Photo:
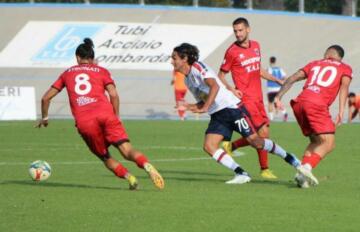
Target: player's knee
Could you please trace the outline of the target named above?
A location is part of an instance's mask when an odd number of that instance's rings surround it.
[[[251,136],[247,137],[247,140],[252,147],[256,149],[263,149],[263,143],[264,145],[263,139],[258,136]]]
[[[212,143],[206,142],[205,142],[203,146],[203,150],[207,153],[209,154],[213,154],[216,150],[216,145],[215,147]]]

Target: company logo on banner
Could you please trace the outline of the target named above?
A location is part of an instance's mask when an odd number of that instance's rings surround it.
[[[0,120],[36,120],[35,89],[34,87],[26,87],[8,86],[0,87]]]
[[[74,53],[78,45],[83,42],[82,38],[89,37],[93,37],[102,26],[96,25],[65,25],[40,51],[40,52],[33,57],[32,60],[37,61],[48,61],[52,60],[57,61],[65,61],[70,60],[74,57]]]
[[[0,54],[0,67],[17,67],[66,68],[75,64],[76,62],[74,53],[77,46],[81,43],[85,37],[90,37],[94,41],[96,58],[100,65],[113,69],[162,70],[171,70],[171,66],[170,62],[172,49],[181,43],[186,42],[196,45],[200,51],[200,59],[204,59],[209,55],[232,34],[231,27],[173,24],[114,23],[96,22],[51,22],[29,21]],[[21,50],[21,56],[18,55]]]

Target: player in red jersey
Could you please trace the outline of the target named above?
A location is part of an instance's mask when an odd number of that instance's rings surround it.
[[[291,76],[285,82],[275,99],[275,103],[278,103],[281,98],[291,87],[293,83],[302,80],[306,80],[302,91],[297,98],[291,101],[291,105],[298,123],[302,129],[302,133],[310,139],[310,143],[305,150],[302,163],[306,169],[311,170],[316,167],[321,160],[330,152],[334,149],[335,143],[335,126],[340,125],[343,119],[344,110],[352,77],[352,68],[348,65],[342,62],[344,55],[344,51],[342,47],[338,45],[334,45],[327,48],[323,59],[317,60],[311,62]],[[335,99],[339,92],[339,111],[335,120],[335,125],[330,116],[329,108]],[[300,187],[309,187],[308,183],[304,180],[300,174],[297,174],[295,179]]]
[[[39,128],[48,126],[48,111],[51,99],[57,95],[63,88],[67,89],[71,110],[74,117],[78,131],[91,151],[104,162],[105,166],[117,176],[128,180],[130,189],[133,190],[137,188],[138,184],[137,179],[119,162],[109,154],[108,147],[113,144],[119,151],[125,159],[135,162],[139,167],[144,169],[149,175],[156,187],[160,189],[164,188],[164,180],[155,168],[142,153],[134,149],[129,141],[128,136],[122,123],[119,119],[119,97],[116,90],[115,84],[108,70],[95,64],[94,57],[93,43],[90,39],[86,38],[83,43],[78,46],[75,53],[78,65],[71,67],[64,71],[43,96],[41,105],[42,117],[37,126]],[[105,94],[106,91],[109,95],[110,101]]]
[[[250,27],[247,19],[240,17],[233,21],[233,29],[236,39],[236,40],[226,51],[224,60],[220,68],[219,77],[229,90],[231,90],[237,97],[241,98],[251,117],[252,122],[260,137],[265,138],[269,138],[269,120],[266,113],[263,98],[261,82],[261,77],[265,79],[273,81],[282,84],[282,81],[274,77],[261,67],[261,56],[259,42],[249,39]],[[263,178],[274,179],[278,178],[270,171],[268,164],[268,155],[267,151],[258,149],[257,151],[259,159],[259,163],[261,168],[261,175]],[[243,146],[249,145],[245,138],[241,138],[231,143],[227,142],[223,143],[225,149],[229,152]],[[224,76],[229,72],[231,72],[235,88],[228,84]]]
[[[360,95],[356,95],[355,93],[351,92],[348,96],[348,123],[352,123],[351,122],[356,116],[359,112],[360,108]]]

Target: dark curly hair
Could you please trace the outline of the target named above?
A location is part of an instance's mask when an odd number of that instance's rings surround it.
[[[192,65],[194,62],[198,61],[199,57],[199,51],[197,47],[188,43],[183,43],[173,49],[175,50],[173,51],[177,52],[180,58],[183,59],[186,57],[187,57],[188,64]]]

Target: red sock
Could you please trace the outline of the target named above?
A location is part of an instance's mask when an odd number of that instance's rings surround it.
[[[139,168],[144,168],[145,163],[149,162],[148,161],[147,157],[144,155],[139,155],[135,160],[136,163]]]
[[[302,164],[310,164],[312,168],[315,168],[321,160],[321,156],[316,153],[313,153],[309,156],[304,155],[303,157]]]
[[[260,166],[262,170],[267,169],[268,169],[268,152],[266,150],[258,149],[257,148],[258,157]]]
[[[241,138],[237,140],[236,139],[233,143],[232,141],[232,150],[236,150],[237,148],[242,147],[249,145],[249,142],[245,139],[247,138]]]
[[[125,167],[120,164],[118,164],[118,165],[113,171],[115,175],[121,178],[125,178],[125,176],[128,172],[128,171]]]

